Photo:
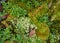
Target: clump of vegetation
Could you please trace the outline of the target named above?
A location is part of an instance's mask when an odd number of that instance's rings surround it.
[[[1,0],[0,3],[0,43],[59,43],[60,39],[60,21],[59,23],[60,19],[60,5],[59,7],[60,3],[60,0]]]

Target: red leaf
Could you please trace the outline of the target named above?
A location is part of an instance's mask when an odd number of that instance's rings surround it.
[[[29,37],[30,37],[35,34],[35,29],[33,30],[29,33]]]

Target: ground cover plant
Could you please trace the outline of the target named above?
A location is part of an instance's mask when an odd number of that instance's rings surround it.
[[[0,43],[60,43],[60,0],[0,0]]]

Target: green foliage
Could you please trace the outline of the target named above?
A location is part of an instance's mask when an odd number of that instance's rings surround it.
[[[18,17],[22,16],[27,15],[27,14],[26,10],[23,9],[15,5],[13,5],[10,10],[10,14],[13,16],[17,16]]]
[[[9,20],[4,20],[6,22],[6,21],[9,21],[13,23],[11,25],[7,25],[7,23],[4,23],[3,21],[0,21],[0,23],[3,23],[6,27],[5,29],[2,29],[3,27],[1,28],[1,24],[0,24],[0,43],[4,43],[5,41],[7,41],[7,40],[10,41],[10,43],[12,43],[15,40],[17,43],[49,43],[46,40],[49,40],[50,43],[58,43],[59,40],[58,39],[57,37],[58,37],[58,35],[60,35],[60,22],[59,22],[60,21],[60,1],[58,0],[57,2],[56,0],[9,0],[8,2],[1,2],[3,6],[3,11],[2,12],[0,12],[0,16],[2,17],[3,15],[5,15],[6,13],[9,13],[12,16],[9,18],[9,15],[7,19],[9,19]],[[35,27],[35,34],[32,35],[31,37],[29,37],[29,29],[33,30],[33,28]],[[14,31],[15,33],[11,32]],[[11,17],[13,17],[13,19]],[[10,20],[10,18],[12,19]],[[33,22],[31,23],[31,21]],[[13,24],[13,26],[11,26]],[[50,4],[52,4],[50,5]],[[14,28],[14,27],[16,27]],[[36,29],[36,28],[38,28]],[[50,7],[49,6],[50,6]],[[0,18],[1,19],[1,18]],[[30,27],[30,28],[29,27]],[[40,38],[39,38],[40,37]],[[49,39],[50,39],[50,40]]]
[[[18,17],[23,16],[27,14],[26,10],[25,10],[18,6],[11,3],[12,2],[8,2],[6,3],[4,2],[2,3],[3,5],[4,10],[11,14],[13,16],[17,16]]]

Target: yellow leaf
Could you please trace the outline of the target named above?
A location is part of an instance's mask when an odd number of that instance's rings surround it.
[[[40,28],[39,26],[37,30],[36,28],[36,34],[39,38],[43,40],[47,40],[49,35],[49,31],[50,33],[49,28],[45,23],[41,23],[40,26]]]

